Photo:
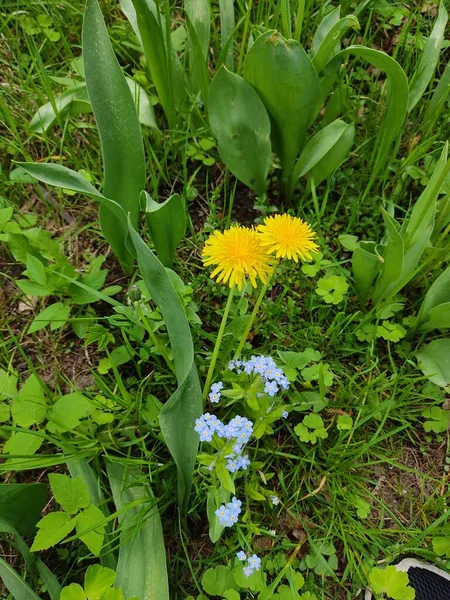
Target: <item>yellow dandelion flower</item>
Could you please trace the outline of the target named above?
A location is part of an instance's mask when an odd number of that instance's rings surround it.
[[[275,254],[277,258],[285,258],[292,259],[297,262],[299,257],[303,260],[311,258],[311,254],[318,250],[318,246],[314,241],[316,234],[309,224],[296,217],[292,217],[287,214],[266,217],[264,220],[264,224],[257,227],[262,246],[271,254]]]
[[[257,287],[256,277],[259,277],[265,284],[272,269],[267,251],[262,247],[260,241],[261,237],[255,230],[240,226],[233,226],[223,232],[216,231],[206,242],[202,254],[204,266],[217,265],[210,278],[216,278],[217,282],[228,283],[231,288],[235,284],[241,291],[247,275],[254,287]]]

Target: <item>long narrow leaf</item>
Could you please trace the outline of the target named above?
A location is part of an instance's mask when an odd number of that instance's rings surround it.
[[[126,598],[134,597],[143,600],[169,600],[169,594],[165,548],[160,515],[151,489],[147,482],[143,485],[142,480],[143,474],[135,469],[128,469],[121,464],[108,462],[107,470],[115,505],[118,512],[137,500],[148,498],[149,503],[154,501],[149,513],[147,502],[141,506],[135,506],[123,512],[119,519],[121,534],[118,563],[116,573],[116,585],[121,588]]]
[[[137,255],[141,273],[153,299],[160,309],[167,327],[174,357],[178,388],[165,405],[160,414],[161,427],[165,440],[178,468],[178,498],[181,506],[186,506],[188,501],[199,440],[193,428],[195,420],[202,413],[203,405],[200,384],[194,361],[193,344],[189,325],[183,306],[167,271],[137,233],[129,221],[128,226],[130,241]],[[105,197],[79,174],[59,165],[24,163],[19,163],[22,168],[40,180],[50,184],[84,193],[97,199],[117,214],[118,218],[124,218],[123,209],[115,202]]]
[[[5,586],[14,598],[16,600],[41,600],[23,580],[17,572],[4,560],[0,557],[0,576]]]
[[[360,27],[357,18],[353,15],[348,15],[334,24],[328,32],[317,50],[312,56],[312,63],[318,74],[322,71],[333,55],[337,53],[340,49],[340,40],[348,30],[350,27],[358,31]]]
[[[230,43],[230,38],[232,39],[234,33],[235,25],[234,4],[234,0],[219,0],[220,16],[221,49],[225,52],[224,65],[231,71],[233,71],[233,56],[232,47]]]
[[[166,270],[129,223],[130,235],[136,250],[140,271],[152,298],[161,310],[167,329],[173,353],[178,387],[174,393],[164,405],[160,414],[160,425],[166,443],[174,459],[178,469],[178,496],[180,505],[187,507],[199,440],[193,426],[196,418],[201,415],[203,407],[200,384],[194,361],[193,344],[189,324],[180,299]]]
[[[133,225],[137,226],[139,211],[139,196],[145,185],[145,161],[142,137],[133,97],[112,48],[97,0],[87,0],[83,26],[82,44],[86,83],[100,137],[104,167],[104,195],[118,202],[129,217]],[[120,262],[126,268],[132,265],[133,259],[126,248],[127,226],[108,207],[100,206],[100,223],[105,237],[111,244]]]
[[[380,173],[391,156],[392,146],[402,129],[407,113],[409,91],[407,78],[401,66],[392,58],[383,52],[360,46],[354,45],[338,53],[333,60],[338,61],[352,55],[366,60],[379,69],[387,73],[387,87],[386,110],[379,127],[375,146],[371,177],[364,193],[364,197],[366,197]]]
[[[443,2],[441,1],[439,7],[438,16],[421,56],[418,64],[414,70],[414,75],[410,83],[410,90],[408,104],[408,112],[414,108],[421,98],[432,78],[438,62],[445,34],[445,30],[448,19],[448,15]]]

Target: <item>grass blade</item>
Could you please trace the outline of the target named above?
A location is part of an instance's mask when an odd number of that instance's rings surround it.
[[[145,161],[142,137],[133,97],[112,48],[97,0],[88,0],[84,16],[82,40],[84,65],[88,92],[99,132],[104,165],[104,195],[118,202],[129,217],[133,226],[137,225],[139,213],[139,196],[145,185]],[[133,258],[128,251],[125,244],[127,233],[126,222],[122,221],[103,204],[100,208],[100,221],[103,233],[113,249],[122,265],[127,268],[133,264]]]

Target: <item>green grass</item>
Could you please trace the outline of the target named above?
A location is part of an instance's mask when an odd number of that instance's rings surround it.
[[[114,405],[115,421],[96,428],[87,421],[71,435],[53,436],[42,428],[35,428],[44,441],[38,458],[22,458],[14,467],[2,466],[4,482],[47,481],[48,472],[64,471],[67,457],[87,457],[100,480],[111,512],[111,496],[100,458],[107,455],[142,468],[157,498],[166,540],[171,598],[178,600],[202,593],[201,579],[206,569],[225,564],[246,544],[264,558],[266,571],[275,578],[289,556],[306,577],[306,588],[322,600],[350,599],[367,586],[367,575],[378,562],[388,563],[408,552],[436,562],[431,539],[448,535],[447,433],[425,434],[422,410],[444,402],[444,393],[421,375],[414,352],[440,334],[406,338],[396,344],[382,339],[360,342],[354,333],[366,317],[352,287],[350,254],[339,241],[340,234],[351,234],[365,240],[381,240],[384,234],[380,205],[406,212],[425,185],[410,176],[412,167],[423,168],[427,155],[437,159],[450,130],[445,118],[439,118],[430,135],[420,121],[432,94],[428,89],[397,143],[398,154],[377,186],[364,198],[380,110],[380,88],[385,76],[350,58],[342,81],[349,87],[348,119],[359,116],[355,144],[343,166],[317,189],[317,201],[300,185],[296,212],[314,226],[327,264],[314,279],[304,276],[296,264],[283,265],[270,287],[244,351],[246,355],[319,349],[335,378],[326,390],[316,381],[296,381],[297,390],[325,393],[329,402],[322,412],[329,438],[313,446],[300,441],[293,428],[305,415],[294,411],[275,427],[274,434],[252,442],[252,460],[261,464],[238,481],[242,497],[244,484],[252,482],[267,496],[271,490],[282,499],[279,505],[247,498],[248,521],[214,545],[209,540],[205,501],[211,475],[198,465],[186,525],[178,515],[175,504],[176,470],[148,405],[150,395],[164,402],[174,390],[174,381],[169,369],[147,338],[140,338],[130,325],[124,326],[107,302],[98,301],[86,312],[72,313],[72,322],[84,323],[90,315],[115,338],[105,351],[97,342],[87,345],[70,328],[26,334],[33,315],[50,303],[48,298],[30,301],[15,284],[26,267],[14,260],[6,244],[0,242],[0,277],[4,280],[0,297],[0,368],[18,370],[22,381],[33,372],[44,382],[49,399],[78,390],[92,398],[100,394]],[[89,173],[96,186],[103,182],[99,139],[92,115],[79,115],[57,124],[44,134],[31,134],[28,124],[39,106],[54,99],[63,89],[57,78],[76,77],[73,62],[81,53],[82,7],[68,2],[8,2],[0,8],[0,61],[3,83],[0,98],[0,202],[37,217],[37,225],[59,238],[71,264],[82,273],[100,253],[107,255],[108,285],[118,284],[124,289],[115,297],[126,305],[126,290],[139,276],[124,276],[100,233],[95,201],[28,182],[14,181],[14,161],[55,162]],[[201,263],[200,252],[206,237],[216,228],[222,229],[237,221],[249,225],[283,206],[279,193],[279,164],[272,168],[267,198],[256,198],[224,168],[214,147],[210,152],[216,163],[208,167],[188,156],[188,147],[212,136],[208,128],[193,127],[202,109],[196,106],[175,132],[162,128],[161,139],[144,130],[149,194],[162,201],[175,191],[187,199],[189,217],[187,235],[180,245],[174,269],[192,292],[202,324],[192,326],[199,375],[205,379],[228,290],[212,281]],[[361,32],[348,32],[348,41],[382,49],[398,60],[410,78],[418,60],[417,48],[430,31],[435,18],[403,3],[391,3],[383,11],[368,7],[360,14]],[[139,80],[151,95],[156,96],[136,39],[115,1],[101,3],[115,51],[126,74]],[[242,19],[235,51],[236,64],[242,73],[244,45],[253,34],[252,25],[283,29],[282,2],[265,1],[245,3],[235,2],[236,22]],[[88,561],[95,561],[77,539],[44,554],[44,560],[63,584],[81,580]],[[351,288],[338,306],[325,304],[315,292],[317,282],[330,268],[347,279]],[[328,3],[306,1],[300,40],[307,48]],[[308,557],[333,543],[338,563],[326,577],[307,565]],[[132,346],[137,353],[132,360],[99,374],[98,364],[118,345]],[[23,19],[48,15],[58,39],[51,42],[44,31],[24,32]],[[419,308],[423,290],[413,284],[401,292],[406,303],[398,322]],[[217,2],[213,3],[212,56],[221,52]],[[340,431],[335,427],[339,414],[353,417],[352,430]],[[1,439],[6,441],[17,426],[5,421],[0,429]],[[23,574],[27,571],[16,550],[12,549],[14,567]],[[232,308],[231,317],[246,313],[245,299]],[[448,245],[443,241],[438,260],[448,265]],[[442,74],[447,56],[443,54],[434,80]],[[250,311],[258,291],[246,295]],[[159,124],[164,120],[160,105],[154,106]],[[173,10],[178,23],[183,21],[182,8]],[[44,597],[35,577],[28,583]],[[300,3],[292,2],[293,25]],[[167,342],[164,325],[156,333]],[[347,2],[348,9],[355,9],[357,2]],[[2,555],[11,556],[5,543]]]

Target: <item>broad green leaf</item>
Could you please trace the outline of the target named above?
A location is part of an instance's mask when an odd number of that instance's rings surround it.
[[[340,61],[346,59],[350,54],[366,60],[377,68],[385,72],[387,76],[387,84],[386,110],[379,127],[374,149],[372,153],[373,158],[371,169],[372,173],[364,194],[367,195],[387,161],[393,158],[391,155],[393,143],[401,132],[407,113],[409,88],[407,78],[401,66],[392,58],[383,52],[362,46],[352,45],[336,54],[332,61]]]
[[[433,341],[425,346],[422,346],[416,354],[419,362],[419,367],[427,378],[438,386],[445,387],[450,385],[450,339],[439,339]]]
[[[155,246],[158,258],[165,267],[172,267],[177,247],[179,243],[185,234],[186,224],[186,209],[183,201],[179,194],[175,194],[162,203],[158,203],[153,200],[147,192],[143,192],[143,198],[145,202],[145,211],[147,222],[153,242]]]
[[[186,506],[189,496],[199,439],[192,425],[202,413],[203,407],[200,384],[194,360],[193,343],[188,321],[180,298],[167,271],[130,224],[129,227],[130,235],[136,250],[140,272],[152,298],[160,310],[166,325],[173,354],[178,388],[164,405],[160,414],[161,430],[169,450],[178,468],[178,497],[180,506]]]
[[[429,319],[419,328],[419,331],[430,331],[434,329],[446,329],[450,328],[450,301],[442,304],[431,309],[428,314]]]
[[[218,567],[207,569],[202,578],[201,583],[204,591],[213,596],[222,596],[226,590],[239,590],[239,586],[235,581],[232,570],[228,566],[220,565]]]
[[[377,302],[384,298],[389,298],[391,295],[391,291],[396,282],[401,275],[403,267],[404,247],[403,240],[398,230],[395,220],[382,208],[381,208],[387,231],[387,241],[382,253],[383,260],[380,273],[373,294],[373,301]]]
[[[41,600],[29,586],[28,586],[20,575],[2,558],[0,558],[0,577],[3,583],[15,600]]]
[[[49,431],[54,432],[60,432],[71,431],[79,425],[81,419],[85,417],[92,411],[93,407],[89,399],[78,392],[73,392],[58,399],[48,412],[47,417],[49,421],[48,426]]]
[[[90,501],[87,488],[83,481],[80,477],[73,478],[66,475],[53,473],[49,475],[49,482],[56,502],[61,505],[64,510],[65,511],[72,514],[76,513],[82,508],[89,506]]]
[[[448,15],[442,0],[439,5],[438,16],[424,49],[417,66],[413,70],[413,76],[410,83],[410,88],[408,106],[408,111],[411,111],[417,104],[422,97],[428,85],[432,78],[438,62],[444,38]]]
[[[52,331],[62,327],[68,320],[71,308],[70,305],[65,305],[61,302],[57,302],[47,307],[34,318],[28,329],[28,334],[35,332],[45,327],[49,324]]]
[[[139,196],[145,185],[145,161],[142,137],[133,98],[119,64],[114,54],[97,0],[87,0],[84,18],[82,39],[83,55],[86,83],[100,137],[104,168],[104,195],[118,202],[133,225],[137,226],[139,211]],[[100,222],[103,233],[123,266],[128,269],[133,263],[133,258],[126,249],[127,226],[125,221],[119,218],[103,204],[100,208]]]
[[[26,272],[29,278],[33,281],[44,287],[47,286],[47,276],[44,264],[40,260],[34,256],[30,254],[27,255],[26,268],[27,266]]]
[[[35,552],[41,550],[45,550],[59,543],[75,528],[76,520],[72,518],[69,514],[62,512],[54,512],[48,514],[37,523],[38,531],[30,551]]]
[[[359,30],[360,26],[357,18],[353,15],[347,15],[332,25],[326,34],[316,51],[311,54],[312,63],[317,73],[320,73],[331,59],[340,49],[340,40],[351,26],[354,30]]]
[[[11,465],[26,462],[27,458],[35,454],[39,449],[43,442],[43,438],[29,431],[16,431],[18,432],[13,432],[9,440],[4,444],[3,453],[18,457],[16,458],[8,458],[8,464]]]
[[[419,331],[429,331],[438,328],[450,327],[450,265],[434,282],[426,294],[420,309],[418,316],[418,323],[417,327]]]
[[[286,40],[278,32],[269,31],[258,38],[247,54],[244,69],[245,80],[253,86],[260,96],[272,120],[272,129],[271,133],[274,146],[281,160],[284,178],[289,181],[296,158],[304,146],[307,130],[319,112],[322,101],[319,79],[310,59],[300,44],[294,40]]]
[[[381,268],[381,258],[375,250],[378,245],[374,242],[361,242],[353,253],[352,260],[352,266],[353,276],[355,283],[356,292],[361,303],[364,304],[369,296],[372,285]]]
[[[141,600],[169,600],[169,595],[165,548],[161,521],[157,506],[151,489],[146,478],[144,486],[142,483],[143,475],[138,469],[128,469],[120,464],[107,462],[107,470],[114,501],[117,511],[122,510],[119,519],[121,531],[121,539],[117,569],[116,585],[123,590],[125,598],[137,597]],[[139,499],[147,499],[149,502],[130,508],[126,507]]]
[[[32,132],[44,133],[60,120],[61,122],[71,116],[88,113],[92,110],[85,83],[71,87],[60,95],[54,98],[54,104],[49,102],[41,106],[37,111],[30,122],[29,127]],[[55,106],[58,112],[56,113],[54,108]]]
[[[29,537],[33,537],[36,532],[36,524],[41,517],[41,513],[47,502],[48,494],[47,485],[40,483],[14,484],[4,484],[0,485],[0,519],[7,521],[10,524],[22,535]]]
[[[60,596],[60,600],[86,600],[86,595],[82,587],[79,584],[73,583],[69,585],[62,588]]]
[[[105,518],[101,510],[94,505],[90,505],[76,516],[76,530],[77,534],[95,556],[99,556],[103,546],[105,530]],[[90,532],[86,530],[91,529]]]
[[[115,572],[111,569],[97,565],[90,565],[85,573],[84,584],[84,589],[89,600],[99,600],[106,591],[114,584],[116,577]]]
[[[35,424],[41,423],[45,417],[46,411],[46,399],[41,385],[36,375],[32,374],[26,381],[14,399],[11,406],[11,410],[14,421],[21,427],[27,428]]]
[[[345,159],[353,142],[354,134],[354,128],[353,123],[349,125],[341,120],[337,119],[322,129],[307,142],[293,170],[291,186],[295,186],[295,184],[299,178],[311,172],[316,186],[338,167]],[[293,192],[293,187],[291,187],[291,195]]]
[[[264,193],[266,186],[266,179],[271,163],[270,124],[269,118],[263,104],[258,95],[247,82],[237,75],[230,73],[225,67],[221,67],[211,83],[209,97],[209,116],[211,128],[218,141],[218,147],[219,153],[227,168],[241,181],[259,195]]]

